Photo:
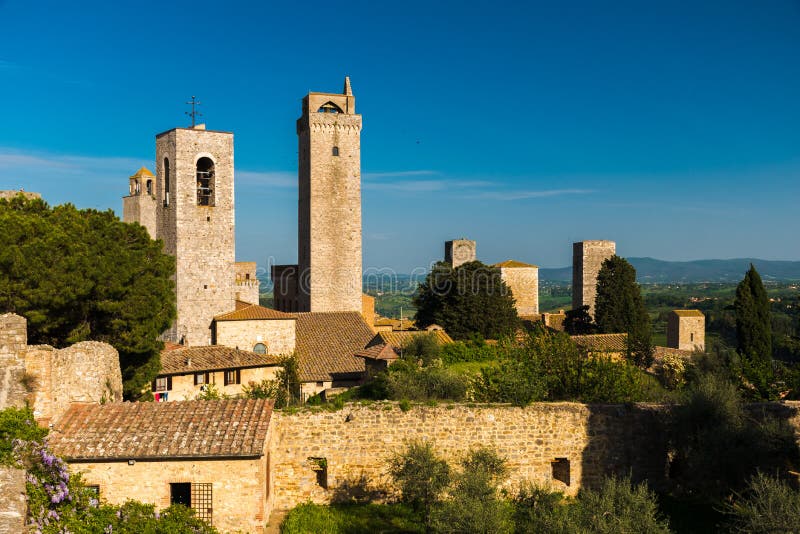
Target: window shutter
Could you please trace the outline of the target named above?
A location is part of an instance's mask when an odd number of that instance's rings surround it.
[[[173,377],[169,376],[167,378],[167,390],[171,390],[172,388],[172,378]]]
[[[223,371],[224,383],[225,386],[229,385],[228,376],[228,370],[224,370],[226,371]]]
[[[210,384],[210,376],[208,372],[206,372],[205,375],[205,384]]]
[[[156,391],[156,380],[154,379],[151,384],[151,391],[154,392]]]
[[[241,382],[240,369],[237,369],[236,372],[236,384],[240,384]]]

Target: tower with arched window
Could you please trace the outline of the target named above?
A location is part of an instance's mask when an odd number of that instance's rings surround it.
[[[177,128],[156,135],[156,177],[154,187],[157,226],[156,237],[164,241],[164,251],[176,257],[176,273],[177,321],[167,338],[191,345],[206,345],[211,343],[211,326],[214,316],[228,312],[235,308],[234,176],[233,133],[207,130],[203,124],[192,128]]]
[[[296,121],[299,144],[299,198],[297,311],[362,311],[362,242],[361,209],[360,135],[363,118],[355,112],[355,99],[350,84],[349,78],[345,78],[343,94],[309,93],[302,101],[302,116]]]
[[[129,195],[123,198],[123,221],[132,223],[135,222],[146,228],[151,238],[155,238],[157,233],[156,222],[156,207],[157,207],[154,188],[155,184],[155,177],[147,168],[142,167],[133,175],[129,177]]]

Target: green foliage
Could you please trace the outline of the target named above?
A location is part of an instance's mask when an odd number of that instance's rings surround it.
[[[221,393],[215,384],[211,383],[209,384],[205,384],[200,393],[195,396],[195,400],[217,400],[230,398],[227,394]]]
[[[452,270],[449,264],[438,262],[421,285],[413,303],[417,306],[416,325],[422,328],[432,324],[439,324],[455,339],[468,339],[471,334],[477,333],[487,339],[496,339],[513,334],[519,324],[511,292],[501,278],[499,269],[487,266],[477,261],[463,264]]]
[[[597,278],[597,293],[595,305],[595,319],[600,333],[628,333],[628,356],[638,366],[646,368],[652,364],[653,358],[651,339],[650,319],[641,296],[641,290],[636,281],[636,271],[627,260],[615,255],[603,262]]]
[[[259,383],[250,383],[242,387],[242,393],[245,398],[260,399],[274,399],[276,408],[284,408],[290,406],[297,406],[301,404],[300,397],[299,360],[295,354],[280,357],[279,362],[281,369],[277,371],[275,380],[264,380]]]
[[[727,506],[727,512],[730,517],[730,531],[752,534],[764,534],[793,533],[800,532],[800,492],[781,481],[759,472],[751,478],[743,495],[732,504]]]
[[[12,408],[0,411],[0,465],[14,466],[17,462],[14,453],[14,446],[16,441],[31,442],[41,442],[48,433],[47,429],[39,427],[30,408]]]
[[[303,503],[291,510],[282,523],[280,529],[281,534],[361,534],[386,533],[421,534],[425,530],[415,512],[407,506],[402,504],[381,505],[375,504],[358,505],[350,504],[337,504],[326,506],[309,503]]]
[[[441,347],[441,356],[443,363],[448,365],[463,362],[482,362],[494,360],[498,357],[499,351],[498,347],[494,345],[489,345],[484,342],[474,341],[459,341],[447,344]]]
[[[389,473],[393,480],[400,490],[402,502],[411,506],[422,515],[424,523],[428,528],[431,524],[432,514],[434,506],[439,500],[441,495],[450,483],[451,477],[450,469],[445,461],[437,457],[431,443],[422,441],[412,441],[407,444],[405,449],[391,457],[389,464]]]
[[[449,498],[440,503],[435,510],[432,521],[435,533],[463,533],[500,534],[513,532],[512,511],[511,505],[500,497],[498,487],[508,474],[507,462],[492,449],[482,447],[470,451],[461,463],[462,470],[455,478],[454,483],[449,492]]]
[[[439,360],[434,360],[435,364],[430,366],[420,366],[417,361],[417,357],[405,355],[399,359],[386,370],[378,374],[369,382],[360,388],[359,395],[364,398],[376,400],[382,399],[423,401],[438,400],[463,400],[466,396],[469,383],[467,378],[460,374],[436,364]]]
[[[553,492],[548,489],[529,483],[522,486],[512,500],[513,508],[513,519],[516,533],[543,533],[576,534],[580,532],[571,515],[572,505],[565,499],[563,494],[559,492]]]
[[[743,374],[750,383],[754,385],[763,398],[769,398],[772,394],[770,386],[772,377],[772,338],[770,312],[770,303],[759,275],[751,263],[750,268],[736,290],[736,297],[734,303],[738,349],[742,357],[742,366]]]
[[[678,389],[684,386],[686,382],[685,376],[686,374],[686,364],[682,357],[672,353],[667,353],[662,359],[659,370],[662,381],[665,387],[673,390]]]
[[[151,240],[143,226],[121,223],[112,211],[80,210],[69,204],[51,208],[41,200],[26,200],[18,197],[10,201],[0,200],[0,225],[4,230],[0,235],[0,312],[14,312],[27,317],[29,339],[32,344],[48,344],[59,347],[86,340],[107,341],[119,351],[126,399],[137,398],[159,371],[159,355],[163,345],[157,337],[171,325],[175,317],[174,285],[170,278],[175,272],[174,258],[162,253],[162,243]]]
[[[424,366],[428,366],[436,360],[441,358],[442,349],[435,333],[421,333],[413,336],[402,346],[401,351],[403,357],[421,361]]]
[[[589,311],[589,305],[584,305],[577,309],[570,310],[566,311],[563,327],[565,331],[571,335],[584,335],[597,333],[598,329],[597,325],[593,321]]]
[[[720,375],[707,374],[689,387],[686,402],[675,407],[671,427],[671,438],[673,453],[669,472],[678,494],[705,501],[719,502],[734,492],[742,490],[749,478],[759,469],[770,472],[783,471],[797,465],[800,455],[793,430],[786,420],[776,418],[766,413],[753,417],[746,411],[736,387]]]

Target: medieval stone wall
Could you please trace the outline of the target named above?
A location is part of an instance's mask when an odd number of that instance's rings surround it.
[[[236,284],[235,295],[235,299],[252,304],[259,305],[260,291],[260,283],[257,277],[257,266],[256,262],[235,262],[235,280]]]
[[[123,214],[122,221],[130,223],[135,222],[146,228],[151,239],[157,239],[157,220],[156,218],[157,206],[155,197],[144,193],[123,197]]]
[[[21,353],[27,345],[26,319],[16,314],[0,314],[0,409],[11,407],[24,407],[27,391],[22,381],[25,376],[25,363]]]
[[[615,254],[615,242],[605,240],[593,240],[573,243],[572,309],[580,308],[585,305],[589,305],[589,314],[594,317],[597,277],[604,261]]]
[[[415,407],[404,413],[395,403],[379,403],[367,406],[349,405],[339,412],[301,412],[293,414],[277,412],[273,415],[272,474],[277,508],[289,508],[306,501],[329,502],[337,492],[365,481],[372,487],[388,487],[387,460],[410,440],[431,440],[440,455],[454,464],[472,447],[483,445],[492,446],[508,460],[511,474],[507,483],[511,486],[530,480],[573,494],[583,485],[595,485],[606,473],[631,474],[636,479],[658,480],[664,473],[666,454],[660,406],[587,405],[572,403],[538,403],[524,408],[451,405],[432,407]],[[327,465],[326,480],[327,489],[320,484],[314,462],[311,458],[324,458]]]
[[[287,355],[293,353],[295,349],[296,336],[295,319],[276,319],[272,320],[255,320],[219,321],[215,322],[216,335],[215,344],[236,348],[243,350],[252,351],[257,343],[263,343],[267,348],[267,353],[271,355]]]
[[[21,195],[28,200],[40,199],[42,194],[33,192],[27,192],[20,190],[0,190],[0,199],[4,199],[9,200],[16,197],[16,196]]]
[[[0,534],[18,534],[26,531],[24,524],[27,509],[25,471],[4,466],[0,466]]]
[[[539,311],[538,267],[512,267],[500,269],[502,279],[508,285],[512,292],[515,302],[515,306],[518,315],[523,316],[537,315]]]
[[[668,315],[667,326],[667,347],[692,351],[705,349],[705,318],[699,311],[697,315],[683,316],[673,311]]]

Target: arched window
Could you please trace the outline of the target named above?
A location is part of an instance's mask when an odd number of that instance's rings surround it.
[[[332,155],[335,156],[339,156],[339,150],[338,146],[334,146],[332,149]]]
[[[153,192],[152,187],[152,180],[148,179],[146,182],[146,188],[147,194],[152,196]],[[139,185],[137,181],[137,193],[138,191]]]
[[[202,157],[197,161],[196,168],[197,192],[197,204],[203,206],[214,206],[215,174],[214,163],[209,157]]]
[[[258,343],[253,347],[253,352],[257,353],[258,354],[266,354],[267,350],[266,345],[262,343]]]
[[[342,113],[342,110],[334,103],[329,101],[321,106],[318,110],[318,113]]]
[[[171,181],[170,172],[170,164],[168,158],[164,158],[164,206],[168,208],[170,201],[170,179]]]
[[[132,195],[138,195],[140,192],[140,184],[138,180],[133,180],[131,184],[130,193]]]

